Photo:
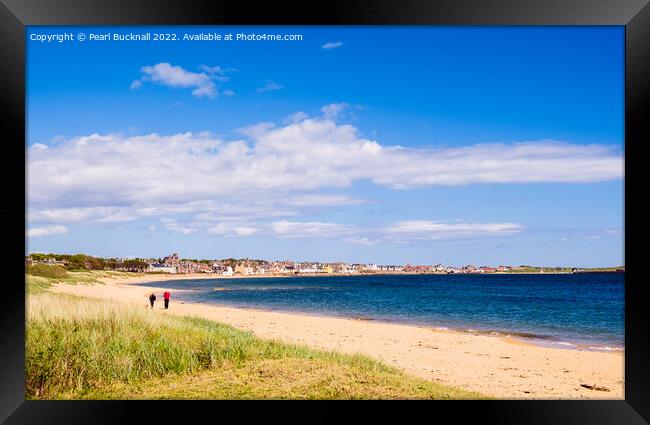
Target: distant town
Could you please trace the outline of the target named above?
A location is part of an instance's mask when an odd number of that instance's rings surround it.
[[[224,276],[266,276],[289,275],[329,275],[382,274],[478,274],[501,273],[569,273],[592,272],[624,272],[625,266],[598,268],[556,267],[541,267],[526,265],[500,265],[494,266],[480,265],[449,266],[444,264],[424,265],[383,265],[371,263],[320,262],[274,261],[230,258],[226,259],[201,260],[180,258],[178,254],[174,253],[163,258],[103,258],[80,254],[51,254],[33,253],[25,257],[26,266],[40,264],[61,266],[68,270],[111,270],[127,272],[168,274],[214,274]]]

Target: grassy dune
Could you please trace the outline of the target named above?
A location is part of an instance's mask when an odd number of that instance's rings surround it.
[[[42,293],[54,283],[69,284],[103,284],[100,279],[109,277],[113,278],[141,276],[141,274],[112,271],[82,271],[72,272],[68,271],[61,277],[52,277],[26,274],[26,293],[31,294],[37,294]]]
[[[174,316],[133,306],[55,294],[46,291],[51,280],[28,276],[28,289],[26,360],[26,391],[28,399],[186,399],[295,398],[318,399],[422,398],[427,399],[451,399],[480,398],[478,394],[447,387],[407,375],[396,369],[361,355],[348,355],[311,349],[307,347],[257,338],[251,333],[238,330],[230,326],[202,319]]]

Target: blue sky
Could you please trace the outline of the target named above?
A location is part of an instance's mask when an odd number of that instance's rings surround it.
[[[30,27],[27,38],[28,251],[41,252],[83,252],[103,256],[162,256],[171,252],[194,258],[251,257],[256,258],[391,263],[516,264],[606,266],[623,264],[623,151],[624,35],[622,27],[386,27],[358,28],[316,27]],[[180,39],[184,33],[274,33],[303,35],[300,41],[93,41],[39,42],[30,37],[64,32],[81,33],[175,32]]]

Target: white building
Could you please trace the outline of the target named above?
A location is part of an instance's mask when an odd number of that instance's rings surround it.
[[[178,273],[176,267],[155,263],[157,264],[149,264],[149,265],[146,271],[148,272],[169,273],[174,274]]]
[[[316,273],[319,271],[315,268],[311,267],[312,268],[309,267],[305,268],[300,268],[299,271],[301,273]]]

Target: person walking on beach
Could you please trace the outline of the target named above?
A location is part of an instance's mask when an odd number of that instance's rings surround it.
[[[151,306],[152,310],[154,307],[154,303],[156,299],[156,297],[154,293],[151,293],[149,297],[149,299]]]
[[[171,295],[169,291],[165,291],[163,295],[164,299],[164,305],[165,309],[168,309],[170,297]]]

